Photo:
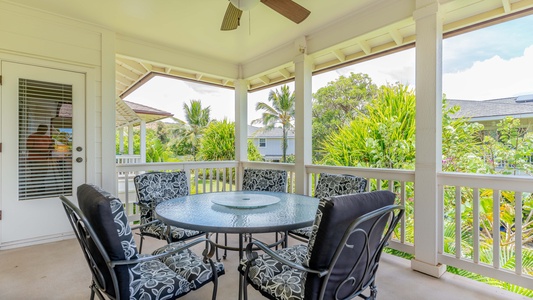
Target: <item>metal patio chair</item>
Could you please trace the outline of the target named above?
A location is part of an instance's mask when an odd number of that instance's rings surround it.
[[[270,299],[312,300],[319,299],[351,299],[358,296],[365,299],[375,299],[377,294],[375,279],[382,251],[393,232],[404,211],[402,206],[394,205],[395,195],[388,191],[376,191],[376,192],[337,196],[320,200],[311,238],[306,246],[302,244],[274,251],[260,241],[254,241],[248,244],[246,250],[246,258],[241,261],[238,268],[244,280],[242,292],[245,300],[247,299],[247,285],[250,284],[264,296]],[[253,250],[257,247],[265,253],[260,255]],[[367,289],[371,290],[369,296],[362,295]]]
[[[154,218],[154,209],[160,203],[170,199],[189,195],[189,187],[187,179],[187,175],[185,171],[179,171],[175,172],[150,172],[138,175],[134,177],[134,183],[136,190],[141,219],[140,225],[144,225],[140,229],[141,240],[140,241],[139,252],[142,252],[143,241],[146,235],[160,240],[165,239],[169,242],[183,241],[204,234],[199,231],[170,226],[170,227]]]
[[[214,283],[212,299],[216,299],[219,276],[225,273],[223,264],[211,260],[215,247],[213,243],[202,237],[187,244],[181,242],[169,244],[154,251],[152,255],[140,255],[137,251],[136,246],[122,202],[110,194],[93,185],[84,184],[78,187],[77,193],[80,209],[64,196],[59,196],[92,273],[92,282],[90,286],[92,300],[96,294],[99,299],[104,299],[103,294],[112,299],[176,299],[211,282]],[[188,248],[200,244],[206,244],[202,257],[197,256]]]
[[[367,180],[363,178],[346,174],[338,174],[320,173],[315,189],[315,197],[321,199],[333,196],[352,194],[365,192],[367,184]],[[288,232],[289,236],[290,236],[300,241],[307,242],[309,239],[312,231],[312,227],[299,228]]]

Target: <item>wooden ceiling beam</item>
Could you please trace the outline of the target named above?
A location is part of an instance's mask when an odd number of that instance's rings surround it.
[[[345,55],[341,50],[337,49],[338,50],[334,50],[333,53],[335,56],[340,62],[344,62],[346,60],[346,56]]]
[[[400,32],[396,29],[391,29],[389,32],[389,33],[397,45],[399,46],[403,44],[403,37]]]

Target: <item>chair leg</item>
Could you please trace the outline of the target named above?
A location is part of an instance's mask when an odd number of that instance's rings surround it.
[[[142,252],[142,249],[144,237],[144,236],[141,232],[140,237],[140,241],[139,250],[139,254],[143,253]]]
[[[215,250],[216,252],[216,259],[219,263],[220,261],[218,249],[219,251],[219,249],[218,245]],[[215,233],[215,244],[219,245],[218,244],[218,241],[219,233]]]
[[[228,240],[227,233],[224,233],[224,244],[227,248],[228,244]],[[223,259],[226,259],[227,257],[227,249],[224,249]]]
[[[96,285],[94,282],[94,280],[90,286],[91,291],[90,300],[94,300],[95,293],[98,297],[98,299],[102,300],[106,300],[105,299],[101,293],[96,286]]]
[[[213,275],[213,282],[214,286],[213,287],[212,300],[216,300],[217,293],[218,287],[218,273],[214,264],[212,260],[209,260],[210,265],[212,269]]]
[[[373,300],[377,299],[377,288],[375,284],[373,282],[370,286],[370,289],[371,293],[369,299]]]

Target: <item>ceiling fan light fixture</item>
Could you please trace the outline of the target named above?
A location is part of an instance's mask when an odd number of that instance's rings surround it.
[[[231,3],[237,8],[243,11],[247,11],[254,7],[255,6],[261,1],[259,0],[230,0]]]

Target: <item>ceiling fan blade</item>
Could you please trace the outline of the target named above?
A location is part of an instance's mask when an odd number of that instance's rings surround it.
[[[308,17],[310,13],[310,11],[293,1],[289,0],[261,0],[262,3],[294,22],[298,24],[300,23]]]
[[[221,28],[222,31],[235,30],[240,24],[240,19],[242,14],[242,10],[241,10],[236,7],[230,2],[225,13],[222,23]]]

